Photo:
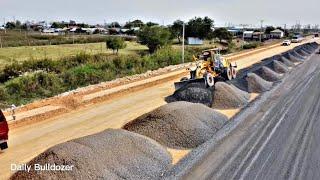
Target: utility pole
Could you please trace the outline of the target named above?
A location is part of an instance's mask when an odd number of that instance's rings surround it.
[[[185,52],[185,24],[183,21],[183,25],[182,38],[182,63],[184,63],[184,58],[185,54],[184,50]]]
[[[263,24],[264,20],[260,20],[261,26],[260,38],[260,42],[262,42],[262,38]]]
[[[241,48],[243,48],[245,41],[245,35],[244,37],[245,27],[249,26],[246,24],[240,24],[240,27],[241,25],[243,29],[243,33],[242,38],[243,42],[241,46],[243,47]]]

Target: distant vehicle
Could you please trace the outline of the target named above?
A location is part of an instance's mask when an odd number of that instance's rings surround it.
[[[9,131],[8,124],[4,115],[0,109],[0,150],[4,150],[8,148],[8,143],[7,145],[8,137],[8,133]]]
[[[297,35],[293,37],[291,41],[293,43],[299,43],[303,41],[304,39],[301,35]]]
[[[282,44],[284,46],[290,46],[291,44],[291,40],[284,40]]]
[[[319,34],[317,33],[315,34],[314,35],[315,38],[319,38]]]

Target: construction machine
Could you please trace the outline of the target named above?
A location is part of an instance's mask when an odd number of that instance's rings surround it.
[[[9,129],[8,124],[4,115],[0,109],[0,151],[3,150],[7,149],[8,147],[7,140],[8,142],[8,135]]]
[[[213,87],[217,79],[221,79],[226,80],[224,81],[235,79],[237,74],[236,68],[237,68],[236,63],[232,63],[225,58],[221,56],[220,49],[216,48],[214,49],[204,50],[201,54],[197,56],[193,56],[193,62],[189,68],[186,69],[190,72],[190,77],[183,77],[180,81],[175,83],[175,89],[177,90],[191,83],[200,82],[198,83],[203,83],[208,87]]]

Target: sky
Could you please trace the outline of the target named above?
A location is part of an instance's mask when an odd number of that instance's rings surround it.
[[[284,24],[292,25],[299,21],[302,24],[320,24],[320,19],[319,0],[306,0],[302,1],[290,0],[183,0],[108,0],[56,0],[52,1],[44,0],[0,0],[0,24],[2,24],[5,18],[7,21],[15,19],[24,21],[27,20],[63,21],[75,20],[81,22],[93,24],[116,21],[123,23],[137,19],[141,19],[145,22],[151,21],[167,25],[178,19],[186,21],[196,16],[201,17],[207,16],[214,19],[216,26],[223,26],[231,23],[236,25],[241,24],[248,24],[256,26],[260,26],[260,20],[264,20],[264,25],[273,25],[284,26]]]

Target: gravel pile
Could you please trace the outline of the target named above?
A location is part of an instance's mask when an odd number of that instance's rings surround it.
[[[289,57],[290,61],[294,62],[295,63],[299,62],[298,63],[304,62],[302,61],[304,60],[295,56],[291,53],[289,53]]]
[[[256,74],[254,73],[248,73],[246,80],[248,81],[248,92],[253,93],[261,93],[267,91],[271,89],[273,84],[272,82],[269,82],[263,79]]]
[[[298,51],[293,51],[292,54],[294,56],[302,60],[302,61],[305,60],[306,57],[303,56],[298,53],[296,52]]]
[[[313,51],[312,49],[308,49],[307,46],[303,46],[305,47],[301,47],[303,48],[301,49],[310,55],[314,52]]]
[[[31,172],[20,171],[13,175],[11,179],[93,179],[154,179],[160,176],[171,167],[172,158],[165,148],[154,141],[150,139],[134,133],[123,130],[106,130],[104,132],[89,136],[74,140],[52,147],[32,160],[28,165],[41,164],[70,165],[74,166],[72,171],[37,171],[32,170]]]
[[[289,71],[288,67],[286,65],[279,61],[275,60],[274,62],[273,60],[273,70],[274,68],[275,72],[280,73],[285,73]]]
[[[284,64],[289,67],[294,67],[295,65],[293,62],[286,58],[287,57],[282,56],[279,60]]]
[[[194,148],[202,144],[213,137],[217,130],[218,130],[228,121],[227,117],[202,104],[197,104],[186,102],[175,102],[163,106],[134,120],[123,127],[125,129],[152,138],[161,144],[171,148]]]
[[[181,101],[185,101],[195,103],[200,103],[206,105],[210,107],[212,105],[213,101],[213,95],[214,89],[212,88],[207,88],[204,82],[197,82],[195,83],[191,83],[183,87],[176,91],[175,92],[174,94],[166,98],[166,100],[168,103],[172,102]]]
[[[217,82],[215,85],[214,99],[212,107],[215,108],[219,109],[223,109],[238,108],[243,106],[249,103],[250,97],[249,93],[246,92],[239,89],[233,85],[230,85],[226,83],[222,82]]]
[[[308,54],[301,49],[297,50],[296,52],[303,57],[305,57],[305,58],[309,56],[309,54]]]
[[[265,66],[262,66],[257,72],[256,70],[256,74],[260,76],[264,79],[268,81],[273,82],[278,81],[282,79],[282,75],[277,73],[269,68]]]

